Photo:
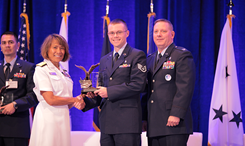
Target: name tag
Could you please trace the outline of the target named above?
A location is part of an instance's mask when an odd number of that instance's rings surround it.
[[[14,81],[10,80],[8,81],[6,81],[6,86],[10,85],[9,86],[9,87],[6,88],[9,89],[11,88],[12,89],[17,89],[18,87],[18,81]]]

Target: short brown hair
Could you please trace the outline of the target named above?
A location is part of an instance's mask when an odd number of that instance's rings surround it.
[[[154,23],[154,27],[156,23],[161,22],[165,22],[169,24],[171,30],[173,31],[173,25],[169,20],[165,19],[161,18],[163,19],[157,19]]]
[[[64,57],[62,60],[62,61],[66,61],[70,58],[69,47],[67,41],[66,42],[65,38],[58,34],[52,34],[48,36],[47,36],[44,41],[41,47],[41,54],[44,59],[49,59],[48,54],[48,52],[51,46],[53,39],[56,39],[59,43],[59,44],[65,48],[65,52]]]
[[[119,24],[120,23],[124,24],[127,30],[128,30],[128,29],[127,25],[125,21],[121,19],[116,19],[112,20],[109,24],[110,25],[111,24],[115,25],[113,24]]]

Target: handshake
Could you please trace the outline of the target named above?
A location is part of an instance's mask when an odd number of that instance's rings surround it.
[[[76,97],[76,102],[74,102],[73,106],[80,110],[82,110],[85,106],[86,105],[83,99],[84,97],[85,99],[85,96],[89,98],[94,98],[96,96],[100,96],[102,98],[108,98],[107,88],[105,87],[98,86],[100,87],[96,87],[99,89],[93,92],[87,92],[86,94],[82,94]]]
[[[73,106],[80,110],[82,110],[85,106],[86,105],[83,99],[83,95],[78,95],[75,99],[75,103],[74,101]]]

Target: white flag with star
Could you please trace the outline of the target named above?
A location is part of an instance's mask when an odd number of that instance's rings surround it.
[[[60,30],[59,34],[65,38],[68,43],[68,17],[70,14],[68,11],[63,13],[62,14],[62,20],[60,28]],[[64,62],[60,61],[62,62],[60,62],[63,67],[69,72],[69,60],[68,60]]]
[[[213,88],[213,90],[210,108],[209,121],[208,141],[210,146],[243,146],[243,128],[241,108],[239,91],[235,60],[232,38],[232,32],[231,28],[232,20],[232,15],[228,15],[225,25],[222,32],[218,57]]]

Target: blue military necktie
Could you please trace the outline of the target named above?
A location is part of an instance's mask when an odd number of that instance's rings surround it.
[[[162,56],[161,52],[160,54],[159,52],[157,60],[155,64],[155,69],[157,65]]]
[[[112,67],[113,67],[115,63],[118,59],[119,55],[120,54],[116,52],[114,55],[113,62],[112,63]]]
[[[7,81],[9,76],[10,70],[11,63],[10,65],[10,63],[6,63],[5,66],[7,66],[6,70],[5,71],[5,78]]]
[[[158,55],[157,65],[159,61],[161,59],[162,55],[160,52]]]

